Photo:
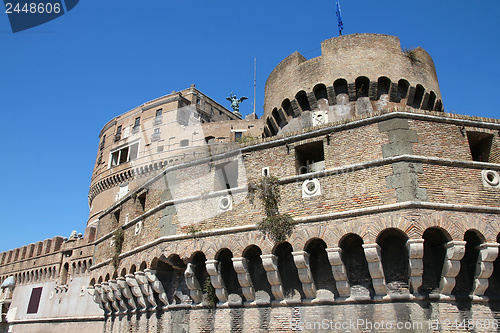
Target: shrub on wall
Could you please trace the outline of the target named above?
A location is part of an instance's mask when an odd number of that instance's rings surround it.
[[[279,204],[281,200],[280,188],[279,185],[278,178],[271,176],[261,178],[261,179],[256,189],[258,196],[262,203],[266,217],[261,221],[257,223],[259,230],[267,236],[276,243],[284,242],[292,233],[294,228],[294,222],[292,217],[288,214],[279,214]]]

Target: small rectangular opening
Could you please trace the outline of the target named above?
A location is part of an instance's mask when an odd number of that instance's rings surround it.
[[[494,135],[486,133],[480,132],[467,132],[467,136],[470,148],[472,159],[473,161],[488,162],[492,144],[493,136]]]
[[[28,314],[34,314],[38,312],[39,305],[41,297],[43,287],[36,287],[38,288],[33,288],[32,291],[28,306],[27,313]]]
[[[298,174],[305,174],[305,173],[321,171],[325,169],[324,158],[324,152],[323,141],[318,141],[314,142],[308,143],[301,145],[295,147],[296,159],[296,166]]]
[[[136,159],[138,156],[138,150],[139,144],[137,143],[130,146],[130,150],[129,161]]]

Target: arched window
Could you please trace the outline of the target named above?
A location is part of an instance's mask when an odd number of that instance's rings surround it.
[[[423,234],[424,244],[423,265],[423,271],[421,291],[423,293],[431,293],[437,291],[438,289],[442,273],[443,264],[445,259],[446,253],[445,245],[449,240],[445,233],[440,228],[432,227],[425,230]]]
[[[466,241],[464,257],[460,260],[460,271],[456,278],[456,282],[455,287],[452,292],[452,294],[457,295],[469,295],[472,291],[474,280],[474,276],[476,265],[478,258],[479,254],[479,250],[478,246],[483,242],[484,238],[479,231],[475,230],[468,230],[464,235],[464,240]]]
[[[408,287],[408,256],[406,246],[407,236],[400,229],[390,228],[381,232],[377,239],[377,242],[381,248],[381,260],[388,289],[396,290],[400,290]]]
[[[356,78],[355,84],[356,88],[356,94],[357,98],[363,97],[367,97],[369,96],[369,92],[370,80],[366,77],[363,76],[361,77]]]
[[[410,86],[408,82],[409,81],[403,80],[405,79],[400,79],[398,82],[398,90],[396,98],[396,102],[399,103],[402,99],[407,98],[409,86]]]
[[[377,88],[377,99],[381,99],[379,98],[383,95],[388,95],[390,91],[391,84],[391,80],[389,78],[385,77],[381,77],[378,79]]]
[[[277,108],[274,108],[272,112],[272,115],[277,125],[281,128],[283,128],[287,123],[286,119],[282,117]]]
[[[242,295],[241,288],[238,281],[237,277],[237,273],[235,271],[231,260],[233,256],[231,251],[228,249],[223,249],[216,255],[216,259],[220,264],[220,273],[223,279],[225,286],[227,290],[228,294],[237,294]]]
[[[285,242],[280,244],[275,248],[274,253],[278,258],[278,270],[281,277],[283,290],[286,298],[294,297],[293,296],[296,290],[299,292],[302,299],[304,299],[305,295],[302,289],[302,284],[299,278],[297,269],[292,255],[293,249],[290,243]]]
[[[310,111],[311,109],[307,95],[305,91],[301,90],[296,94],[295,98],[297,101],[302,111]]]
[[[273,295],[271,290],[271,286],[268,281],[266,272],[263,266],[261,257],[262,253],[261,249],[255,245],[250,245],[244,250],[243,255],[248,261],[248,268],[251,279],[254,286],[255,293],[256,292],[261,290],[266,292],[273,299]]]
[[[316,100],[325,99],[329,100],[328,99],[328,96],[326,86],[323,84],[317,84],[313,89],[313,90]]]
[[[327,245],[323,240],[318,238],[313,239],[309,240],[305,247],[305,251],[310,254],[309,260],[311,273],[317,290],[323,289],[324,290],[328,290],[337,297],[339,295],[336,286],[326,250]]]
[[[69,264],[67,261],[63,266],[61,273],[60,285],[66,285],[67,283],[69,271]]]
[[[344,79],[337,79],[334,83],[334,88],[335,94],[336,96],[340,94],[348,94],[348,88],[347,81]]]
[[[291,103],[289,99],[285,99],[281,104],[282,109],[284,110],[287,115],[295,118],[296,116],[293,110]]]
[[[415,93],[412,105],[412,107],[417,108],[417,109],[421,107],[422,100],[425,92],[425,90],[422,85],[418,84],[416,87]]]
[[[271,120],[273,119],[268,117],[266,122],[267,126],[267,127],[271,133],[271,136],[277,135],[278,129],[275,124],[274,121]]]
[[[373,293],[373,289],[367,261],[365,255],[363,247],[363,240],[359,235],[350,233],[344,236],[339,242],[339,246],[342,250],[342,260],[346,270],[348,280],[351,287],[351,295],[369,295]]]
[[[434,106],[435,106],[436,99],[436,95],[432,90],[429,95],[429,97],[427,105],[426,110],[435,110]]]

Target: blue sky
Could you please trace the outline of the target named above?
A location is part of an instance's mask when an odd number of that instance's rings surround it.
[[[88,215],[87,195],[98,146],[98,133],[108,120],[143,103],[176,90],[181,90],[194,83],[198,89],[227,107],[230,103],[224,99],[231,91],[251,98],[240,106],[243,115],[252,111],[253,87],[253,58],[257,57],[257,114],[262,115],[264,84],[268,75],[279,62],[294,51],[299,51],[307,58],[319,57],[321,41],[338,36],[334,0],[288,1],[240,1],[82,0],[73,10],[54,20],[32,29],[12,34],[5,11],[0,12],[0,108],[3,124],[0,138],[3,145],[0,169],[0,217],[1,233],[0,252],[59,235],[67,237],[74,229],[83,233]],[[499,109],[494,101],[498,93],[500,42],[498,23],[500,4],[499,0],[455,1],[425,0],[415,2],[396,0],[341,0],[345,34],[360,33],[380,33],[398,36],[405,48],[421,46],[433,57],[437,70],[445,111],[499,118]]]

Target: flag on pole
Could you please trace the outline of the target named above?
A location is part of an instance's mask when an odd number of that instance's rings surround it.
[[[341,13],[339,2],[340,1],[336,0],[336,12],[338,20],[338,23],[339,35],[342,35],[343,25],[343,23]]]

